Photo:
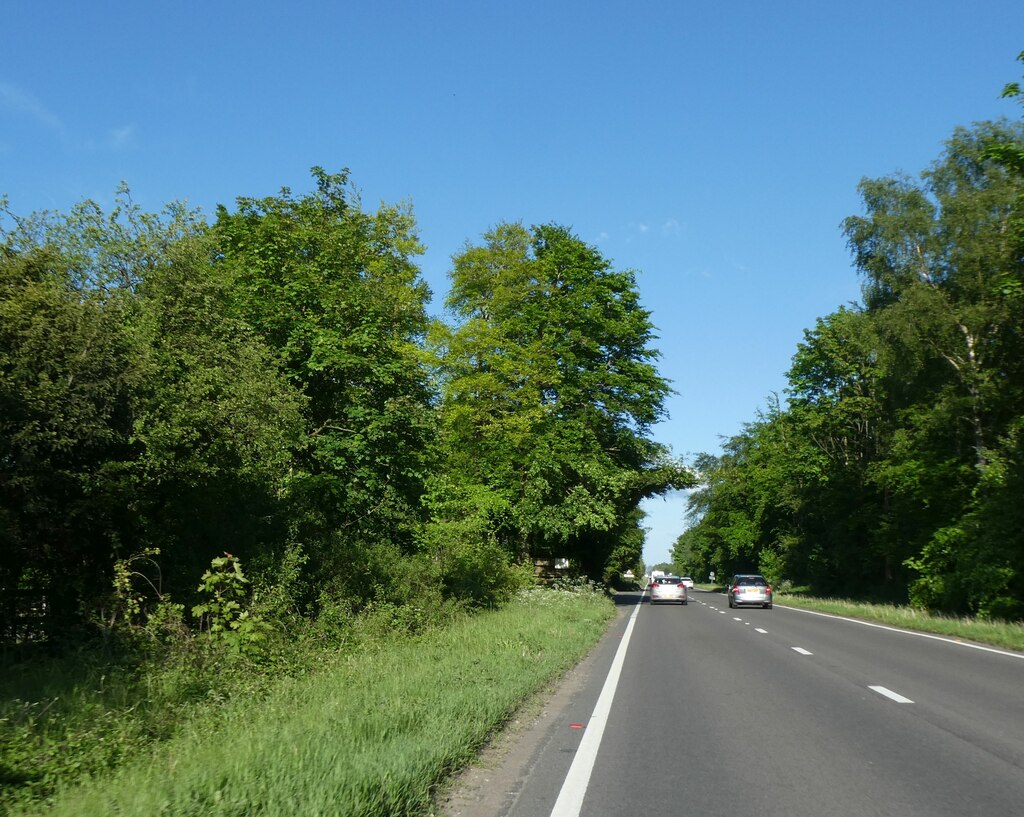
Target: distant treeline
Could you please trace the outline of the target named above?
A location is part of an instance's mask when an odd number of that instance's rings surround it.
[[[614,270],[599,253],[561,226],[500,225],[453,259],[447,323],[429,319],[429,294],[414,260],[422,251],[411,212],[400,206],[363,211],[346,175],[314,168],[315,192],[240,199],[208,218],[177,203],[156,214],[140,211],[124,188],[109,213],[87,200],[66,213],[15,214],[4,198],[0,215],[0,641],[10,644],[107,629],[173,610],[190,627],[242,629],[248,593],[279,615],[350,615],[375,604],[495,604],[539,558],[566,558],[578,573],[605,580],[639,566],[643,538],[638,503],[645,497],[688,484],[687,472],[649,436],[669,388],[657,371],[650,315],[640,304],[633,273]]]
[[[702,485],[689,499],[695,524],[678,539],[673,557],[696,574],[759,570],[774,580],[807,586],[819,594],[840,594],[912,603],[939,611],[1014,619],[1024,617],[1024,127],[1003,122],[956,130],[941,158],[917,179],[899,176],[861,182],[865,214],[846,219],[844,231],[863,282],[863,300],[820,319],[795,352],[786,394],[724,445],[722,456],[703,455],[696,464]],[[1020,88],[1011,84],[1004,95],[1020,98]]]

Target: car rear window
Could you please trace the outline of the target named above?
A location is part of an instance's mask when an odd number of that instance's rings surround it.
[[[681,579],[677,578],[667,577],[658,577],[655,579],[655,583],[660,584],[680,584]]]
[[[766,581],[760,577],[743,577],[738,580],[738,584],[741,586],[766,586]]]

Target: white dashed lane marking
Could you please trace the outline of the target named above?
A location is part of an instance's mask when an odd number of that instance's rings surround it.
[[[897,703],[914,703],[914,701],[883,686],[877,685],[872,685],[868,687],[873,691]],[[791,649],[801,655],[808,656],[812,656],[813,652],[801,647],[792,647]],[[716,608],[704,602],[700,602],[710,610],[726,616],[727,611]],[[750,621],[745,621],[740,617],[733,617],[733,621],[742,622],[747,626],[750,626]],[[757,626],[754,630],[760,634],[767,634],[767,630]]]
[[[869,686],[870,689],[898,703],[914,703],[914,701],[888,689],[882,686]]]

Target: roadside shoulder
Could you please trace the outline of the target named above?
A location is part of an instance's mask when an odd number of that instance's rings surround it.
[[[525,702],[509,721],[504,729],[495,735],[481,751],[474,763],[451,779],[435,799],[433,814],[437,817],[500,817],[509,813],[545,748],[556,736],[555,727],[564,720],[563,715],[586,685],[592,674],[600,651],[597,646],[572,668]],[[618,606],[616,617],[609,622],[609,630],[630,614],[632,607]]]

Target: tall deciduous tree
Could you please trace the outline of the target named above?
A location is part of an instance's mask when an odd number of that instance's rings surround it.
[[[260,340],[227,313],[230,303],[224,280],[211,274],[211,248],[200,216],[174,204],[163,214],[143,213],[122,189],[110,214],[86,201],[65,216],[47,213],[18,219],[3,233],[0,254],[0,512],[5,540],[0,562],[4,625],[9,630],[17,612],[45,612],[50,628],[59,629],[87,614],[94,600],[108,593],[114,561],[155,545],[163,549],[165,592],[193,590],[200,566],[226,547],[256,550],[267,538],[259,535],[286,470],[297,417],[298,396],[278,375]]]
[[[332,175],[314,167],[315,193],[297,196],[285,188],[276,197],[238,199],[235,213],[219,207],[215,227],[222,267],[229,271],[235,288],[237,312],[272,349],[278,366],[303,396],[306,442],[288,488],[300,518],[293,533],[310,553],[319,586],[343,594],[368,594],[386,578],[387,562],[413,548],[433,421],[432,398],[419,344],[427,327],[425,305],[430,295],[412,259],[422,251],[409,210],[383,205],[374,213],[363,212],[344,172]]]
[[[1011,616],[1024,614],[1024,516],[1010,496],[1022,484],[1021,419],[1024,414],[1024,259],[1021,225],[1024,177],[1013,160],[1024,143],[1024,128],[1018,125],[984,123],[956,131],[941,159],[917,180],[901,176],[862,182],[865,214],[848,219],[844,226],[857,268],[864,278],[864,307],[834,312],[808,332],[790,371],[789,406],[782,412],[750,427],[730,445],[724,458],[709,461],[707,486],[690,505],[699,522],[679,547],[704,559],[728,560],[736,555],[725,546],[738,531],[747,549],[779,552],[786,577],[809,581],[818,589],[895,597],[901,586],[915,603],[949,611]],[[782,524],[768,528],[759,513],[766,495],[782,514]]]
[[[448,304],[458,325],[436,337],[442,358],[446,442],[452,467],[466,483],[480,485],[493,497],[490,527],[509,552],[521,556],[573,558],[586,573],[601,576],[609,556],[619,543],[609,533],[626,530],[628,517],[643,497],[688,484],[688,477],[649,436],[650,427],[664,414],[663,403],[670,387],[655,369],[654,331],[647,311],[641,306],[633,272],[615,270],[599,252],[557,224],[531,228],[504,223],[485,234],[482,246],[469,246],[455,258]]]
[[[857,265],[865,277],[867,308],[898,363],[903,384],[892,448],[877,475],[896,497],[912,495],[932,511],[919,531],[920,554],[907,562],[920,574],[911,591],[920,602],[949,609],[992,610],[993,599],[1004,595],[1007,582],[998,580],[998,566],[1008,567],[1003,576],[1024,570],[1018,554],[1006,562],[1007,547],[986,548],[972,520],[984,497],[993,461],[1000,458],[1007,434],[1024,407],[1024,377],[1019,286],[1024,268],[1013,226],[1023,180],[992,157],[991,146],[1024,142],[1024,128],[985,123],[955,132],[943,157],[917,182],[888,179],[863,183],[867,215],[847,219],[846,228]],[[907,463],[919,465],[917,476],[907,480]]]
[[[137,314],[129,330],[136,350],[132,440],[136,453],[132,466],[121,475],[137,514],[136,542],[161,549],[164,579],[179,598],[192,591],[211,559],[227,551],[248,563],[273,569],[288,531],[287,504],[282,500],[294,459],[302,444],[304,398],[279,368],[274,354],[246,322],[232,312],[233,292],[230,280],[211,264],[213,253],[209,235],[199,240],[178,241],[166,250],[162,263],[149,272],[138,287]]]

